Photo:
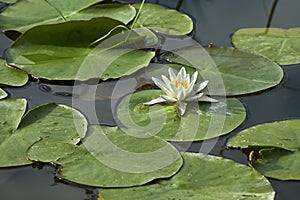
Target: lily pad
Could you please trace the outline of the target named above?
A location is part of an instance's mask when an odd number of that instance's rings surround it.
[[[247,52],[231,48],[206,48],[207,53],[202,50],[190,48],[176,51],[164,54],[163,57],[170,62],[188,66],[199,70],[202,79],[208,80],[210,81],[209,94],[214,95],[224,95],[224,86],[225,88],[225,94],[229,96],[235,95],[246,94],[259,91],[270,88],[279,84],[283,77],[283,72],[279,65],[261,56]]]
[[[21,86],[27,83],[28,79],[28,77],[27,73],[23,71],[6,65],[6,62],[2,59],[0,59],[0,84],[2,84],[12,86]]]
[[[14,30],[22,33],[31,28],[40,25],[47,24],[51,24],[73,20],[86,20],[99,17],[107,17],[115,19],[120,21],[126,24],[131,21],[134,17],[136,13],[135,9],[132,6],[123,4],[107,4],[91,6],[103,0],[87,0],[83,1],[79,0],[66,0],[62,1],[58,0],[49,0],[45,1],[37,0],[27,0],[25,1],[20,1],[10,6],[6,9],[0,14],[0,29],[5,31],[10,30]]]
[[[190,17],[175,10],[171,9],[155,4],[144,4],[144,5],[141,12],[135,25],[136,28],[142,27],[146,27],[158,32],[169,35],[185,35],[189,33],[193,30],[193,23]],[[133,6],[137,9],[141,8],[140,7],[140,4],[134,4]]]
[[[18,1],[19,0],[1,0],[0,2],[10,3],[14,3]]]
[[[299,118],[294,120],[288,120],[257,125],[248,129],[242,131],[233,137],[229,139],[227,145],[230,147],[246,149],[249,151],[255,151],[259,154],[251,160],[253,166],[262,173],[266,176],[283,180],[300,180],[299,168],[300,164],[299,156],[300,154],[300,141],[299,128],[300,122]]]
[[[294,120],[289,120],[273,122],[262,124],[257,125],[244,130],[239,133],[233,137],[228,140],[227,146],[232,147],[238,148],[237,147],[243,148],[260,147],[260,148],[267,147],[275,147],[285,149],[291,151],[296,151],[300,150],[300,136],[299,132],[300,126],[300,122],[299,118]]]
[[[139,69],[148,65],[150,61],[154,56],[154,52],[143,50],[120,48],[112,48],[111,46],[124,42],[125,41],[119,41],[127,35],[118,34],[110,40],[108,39],[102,42],[100,47],[93,48],[91,45],[111,32],[111,30],[117,26],[122,26],[122,22],[107,18],[97,18],[87,21],[72,21],[59,24],[49,25],[44,25],[30,29],[21,36],[18,39],[6,53],[6,59],[9,64],[20,68],[37,77],[54,80],[86,80],[92,78],[100,78],[104,80],[110,78],[117,78],[134,72]],[[116,42],[116,37],[121,38]],[[130,34],[134,35],[135,31]]]
[[[29,111],[23,117],[26,107],[26,99],[5,99],[0,101],[0,106],[2,114],[0,119],[1,123],[0,125],[1,131],[0,149],[1,153],[0,162],[0,167],[5,167],[25,165],[31,163],[27,158],[27,150],[30,146],[39,141],[59,141],[73,144],[77,144],[80,140],[80,138],[84,137],[87,127],[87,122],[83,115],[77,111],[69,107],[52,103],[46,104]]]
[[[109,189],[101,188],[99,191],[103,199],[116,200],[120,199],[125,200],[137,199],[150,200],[182,199],[197,200],[205,200],[218,199],[227,200],[250,199],[257,200],[274,199],[275,195],[271,185],[266,178],[250,168],[230,160],[214,156],[204,155],[206,154],[183,153],[184,165],[180,171],[173,177],[167,180],[163,180],[150,184],[144,186],[118,189]]]
[[[295,152],[287,151],[283,149],[273,148],[275,149],[263,149],[259,151],[260,155],[261,155],[262,159],[257,159],[259,160],[253,162],[253,166],[259,171],[266,176],[269,177],[282,180],[300,180],[299,168],[300,164],[299,159],[300,161],[300,151]]]
[[[3,90],[0,88],[0,99],[2,99],[6,97],[7,97],[7,93]]]
[[[261,55],[265,56],[278,63],[282,65],[286,65],[300,63],[300,49],[299,45],[300,39],[300,28],[281,29],[281,28],[248,28],[244,29],[241,29],[235,32],[232,38],[233,43],[236,48],[248,50],[255,52]]]
[[[93,126],[92,133],[85,138],[82,145],[79,146],[63,143],[40,142],[32,146],[28,152],[29,159],[36,161],[49,162],[53,162],[62,166],[60,173],[63,178],[73,182],[92,186],[103,187],[124,187],[128,186],[141,185],[158,178],[165,178],[174,175],[180,168],[182,164],[182,160],[181,156],[173,146],[157,137],[139,138],[128,135],[117,127]]]
[[[244,121],[246,114],[245,109],[241,103],[235,98],[223,99],[219,99],[219,102],[215,103],[209,103],[203,102],[192,104],[188,104],[187,110],[184,116],[180,117],[179,116],[175,107],[172,103],[165,103],[148,106],[143,104],[163,94],[162,90],[147,90],[139,92],[127,96],[121,101],[117,109],[117,115],[122,124],[129,129],[141,129],[169,141],[195,141],[208,139],[220,136],[228,133],[236,128]]]

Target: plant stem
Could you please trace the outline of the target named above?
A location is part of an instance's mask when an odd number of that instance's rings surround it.
[[[145,1],[146,0],[143,0],[139,8],[137,15],[136,15],[134,20],[130,28],[131,31],[133,29],[140,14],[144,5]]]
[[[176,10],[180,10],[181,7],[184,0],[179,0],[176,6]]]
[[[265,34],[267,34],[271,25],[272,20],[276,9],[277,3],[278,5],[278,0],[274,0],[271,10],[269,15],[268,20],[266,27]]]

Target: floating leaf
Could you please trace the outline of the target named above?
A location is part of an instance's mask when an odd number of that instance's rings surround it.
[[[237,147],[243,148],[260,147],[273,147],[282,148],[291,151],[298,151],[300,148],[300,136],[299,132],[300,126],[300,120],[296,119],[297,120],[289,120],[273,122],[262,124],[257,125],[242,131],[233,137],[229,139],[227,146],[238,148]]]
[[[6,97],[7,95],[7,93],[3,90],[0,88],[0,99],[2,99]]]
[[[136,28],[141,27],[146,27],[167,35],[185,35],[189,33],[193,30],[193,23],[191,19],[186,15],[179,12],[175,10],[169,9],[159,5],[155,4],[144,4],[144,5],[141,12],[139,17],[135,25]],[[141,8],[140,7],[140,4],[134,4],[133,6],[137,9]]]
[[[0,84],[8,85],[13,86],[21,86],[27,83],[28,79],[28,75],[25,72],[15,68],[7,66],[4,60],[0,59]]]
[[[112,5],[108,4],[92,6],[96,3],[103,1],[101,0],[87,0],[83,1],[79,0],[66,0],[62,1],[58,0],[49,0],[45,1],[37,0],[28,0],[24,1],[20,1],[10,6],[6,9],[0,14],[0,29],[7,31],[8,30],[15,30],[20,32],[24,32],[29,29],[36,26],[45,24],[49,24],[68,21],[71,20],[86,20],[98,17],[107,17],[115,19],[121,21],[126,24],[134,18],[135,14],[135,10],[132,6],[123,4],[116,4]]]
[[[215,103],[209,103],[203,102],[192,104],[188,104],[187,110],[185,115],[180,118],[175,107],[173,104],[165,103],[147,106],[142,103],[148,102],[164,93],[160,90],[146,90],[126,96],[120,103],[117,112],[118,117],[124,126],[130,129],[140,129],[170,141],[192,141],[203,140],[220,136],[228,133],[236,128],[244,121],[246,114],[245,110],[242,104],[235,98],[223,99],[219,99],[219,102]]]
[[[299,45],[297,45],[300,41],[300,28],[280,29],[282,28],[247,28],[245,29],[241,29],[234,33],[232,40],[233,43],[236,48],[249,50],[257,53],[267,57],[276,62],[282,65],[286,65],[291,64],[300,63],[300,49]]]
[[[233,137],[229,139],[227,145],[230,147],[247,149],[250,151],[255,150],[259,152],[260,156],[258,156],[257,160],[251,160],[254,167],[258,169],[262,173],[266,176],[283,180],[300,180],[299,168],[300,164],[299,156],[300,154],[300,138],[299,131],[300,119],[294,120],[288,120],[268,123],[257,125],[248,129],[242,131]]]
[[[82,145],[78,146],[69,144],[59,143],[40,142],[32,146],[28,153],[28,157],[32,160],[46,162],[54,162],[62,166],[61,173],[61,177],[70,181],[82,184],[101,187],[123,187],[143,184],[158,178],[165,178],[174,175],[180,168],[182,164],[182,160],[181,156],[173,146],[157,137],[139,138],[130,135],[117,127],[93,126],[91,134],[83,141]]]
[[[10,3],[14,3],[18,1],[19,0],[1,0],[0,2]]]
[[[148,65],[150,61],[154,56],[154,52],[133,49],[121,48],[112,48],[113,44],[117,46],[125,42],[122,40],[127,37],[127,34],[118,34],[113,37],[102,42],[100,47],[92,48],[91,45],[100,38],[106,37],[109,32],[114,28],[123,25],[118,21],[107,18],[98,18],[87,21],[72,21],[59,24],[49,25],[44,25],[30,29],[21,36],[18,39],[6,53],[6,58],[8,63],[18,67],[37,77],[54,80],[86,80],[92,78],[100,78],[104,80],[110,78],[117,78],[134,72],[139,69]],[[129,42],[131,36],[140,33],[136,32],[130,32]]]
[[[218,157],[195,153],[183,153],[184,162],[184,166],[175,176],[168,180],[163,180],[143,186],[130,188],[110,189],[101,188],[99,191],[103,199],[114,200],[120,199],[125,200],[137,199],[150,200],[182,199],[197,200],[199,199],[204,200],[218,199],[227,200],[250,199],[257,200],[274,199],[275,193],[267,179],[255,171],[248,167],[234,162],[234,161]]]
[[[206,52],[202,49],[197,49],[189,48],[162,55],[165,59],[171,62],[189,66],[198,69],[203,79],[210,81],[209,92],[212,95],[230,95],[236,95],[252,93],[272,87],[280,83],[283,77],[283,72],[279,65],[265,58],[258,55],[246,52],[231,48],[205,48]]]
[[[1,153],[0,162],[0,167],[16,166],[30,164],[31,162],[27,160],[27,149],[32,145],[40,140],[55,141],[59,140],[59,141],[73,144],[77,144],[82,137],[84,137],[87,127],[87,122],[83,115],[77,111],[69,107],[52,103],[46,104],[29,111],[23,116],[26,106],[26,101],[23,99],[5,99],[0,101],[0,108],[2,113],[0,121],[1,121],[0,126],[1,132],[0,139],[0,149]]]
[[[263,174],[268,177],[274,178],[282,180],[300,180],[299,168],[300,164],[300,151],[294,152],[287,151],[282,149],[274,148],[276,149],[263,149],[259,151],[259,152],[262,157],[262,159],[258,159],[257,161],[253,163],[253,165],[257,170]]]

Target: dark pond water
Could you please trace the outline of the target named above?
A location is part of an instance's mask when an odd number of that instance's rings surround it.
[[[187,0],[181,4],[181,11],[187,13],[194,19],[196,31],[193,34],[196,39],[204,45],[211,43],[217,46],[231,46],[231,42],[230,37],[232,33],[241,28],[252,27],[265,27],[268,22],[270,11],[274,1],[270,0]],[[296,65],[282,66],[285,74],[284,80],[276,87],[265,91],[249,95],[239,97],[247,109],[247,119],[239,128],[228,135],[217,139],[217,142],[210,154],[222,156],[233,159],[241,163],[247,163],[247,158],[240,150],[227,150],[224,145],[227,139],[239,131],[259,123],[296,118],[300,118],[300,64]],[[0,200],[6,200],[37,199],[51,200],[55,199],[60,200],[79,200],[96,199],[96,190],[71,184],[58,180],[54,175],[54,169],[50,166],[39,167],[35,166],[26,166],[28,167],[0,169]],[[28,107],[32,108],[44,103],[52,101],[63,104],[72,105],[72,99],[69,95],[72,90],[71,87],[54,84],[50,84],[42,81],[34,81],[21,88],[4,88],[12,98],[25,97],[28,101]],[[296,27],[300,26],[300,0],[279,0],[273,15],[271,26],[283,28]],[[300,196],[300,181],[281,181],[270,179],[277,195],[276,200],[298,200]],[[114,124],[111,111],[110,101],[101,96],[96,102],[96,110],[102,110],[97,115],[101,123],[106,124]],[[3,55],[3,51],[13,43],[2,34],[0,34],[0,56]],[[78,109],[84,112],[89,119],[88,112],[84,108],[89,107],[89,99],[83,99]],[[202,142],[195,142],[189,147],[189,151],[195,152],[199,152]],[[161,1],[159,2],[172,8],[176,7],[177,1]],[[179,149],[184,148],[185,144],[175,144]],[[215,142],[213,139],[205,143],[207,144]],[[157,2],[155,0],[146,2]],[[4,6],[0,3],[0,8]]]

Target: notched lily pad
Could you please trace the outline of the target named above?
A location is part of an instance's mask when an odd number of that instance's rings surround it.
[[[107,17],[115,19],[121,21],[126,24],[131,21],[134,17],[136,13],[135,9],[132,6],[123,4],[115,4],[113,5],[109,4],[99,5],[93,6],[93,5],[102,1],[103,0],[87,0],[83,1],[79,0],[66,0],[62,1],[58,0],[50,0],[46,1],[36,0],[28,0],[24,1],[20,1],[10,6],[6,9],[0,14],[0,29],[5,31],[10,30],[14,30],[22,33],[31,28],[40,25],[47,24],[51,24],[73,20],[86,20],[99,17]]]
[[[104,80],[110,78],[117,78],[134,72],[143,67],[147,66],[155,54],[154,52],[130,48],[124,48],[124,43],[123,39],[127,38],[128,31],[124,34],[120,33],[103,41],[103,39],[109,36],[121,32],[123,25],[121,22],[108,18],[96,18],[88,21],[73,21],[51,25],[44,25],[30,29],[21,36],[18,39],[6,53],[6,59],[9,64],[20,68],[37,77],[53,80],[86,80],[92,78],[100,78]],[[136,34],[146,34],[139,37],[142,39],[154,36],[143,32],[139,32],[132,31],[129,36],[129,39]],[[100,46],[94,47],[100,39],[102,42]],[[122,48],[114,48],[111,46],[117,46],[123,44]],[[144,41],[149,45],[148,41]]]
[[[181,156],[173,146],[157,137],[139,138],[130,135],[130,132],[127,133],[117,127],[93,126],[91,133],[84,139],[82,144],[78,146],[64,143],[39,142],[32,146],[28,152],[29,159],[36,161],[49,162],[53,162],[62,166],[60,174],[64,179],[81,184],[100,187],[124,187],[137,185],[141,185],[158,178],[166,178],[175,174],[180,168],[182,164],[182,160]]]
[[[283,72],[280,66],[270,60],[258,55],[243,51],[231,48],[214,48],[199,49],[190,48],[188,49],[184,49],[164,54],[163,58],[170,62],[188,66],[197,69],[202,79],[209,80],[210,82],[209,93],[212,95],[230,95],[228,96],[246,94],[263,90],[279,84],[283,77]]]
[[[299,171],[300,161],[299,163],[300,157],[300,151],[293,152],[282,149],[276,148],[272,148],[274,149],[261,149],[259,153],[260,153],[261,159],[257,159],[257,160],[253,162],[253,166],[259,171],[266,176],[269,177],[282,180],[300,180],[300,175]]]
[[[271,185],[266,178],[250,168],[245,166],[223,158],[201,154],[185,153],[183,154],[184,164],[181,170],[173,177],[167,180],[161,180],[157,182],[143,186],[129,188],[115,189],[114,188],[110,189],[100,188],[99,191],[103,199],[116,200],[122,199],[123,200],[139,199],[148,200],[184,199],[195,200],[205,200],[218,199],[227,200],[250,199],[257,200],[274,199],[275,195]]]
[[[294,120],[288,120],[268,123],[257,125],[248,129],[242,131],[233,137],[229,139],[227,146],[236,148],[240,148],[248,150],[248,152],[254,151],[258,152],[258,156],[251,160],[253,166],[262,173],[267,176],[270,177],[283,180],[300,180],[299,168],[300,164],[299,158],[300,152],[300,136],[299,131],[300,127],[300,122],[299,118]]]
[[[1,59],[0,60],[0,84],[2,84],[12,86],[21,86],[27,83],[28,79],[28,77],[27,73],[21,70],[11,67],[6,64],[5,60]]]
[[[0,106],[2,114],[0,120],[1,122],[0,127],[1,131],[0,138],[0,149],[1,153],[0,162],[0,167],[7,167],[24,165],[32,163],[27,158],[27,149],[36,142],[45,140],[54,142],[59,141],[73,144],[77,144],[82,137],[84,137],[87,127],[87,122],[83,115],[77,111],[69,107],[52,103],[43,105],[29,111],[23,116],[26,108],[26,99],[5,99],[0,101]]]
[[[226,134],[238,127],[244,120],[246,115],[245,109],[241,103],[235,98],[221,99],[216,103],[209,103],[203,102],[191,104],[188,104],[187,110],[184,116],[180,117],[179,116],[175,107],[172,103],[165,103],[148,106],[143,104],[163,94],[162,90],[146,90],[129,95],[122,99],[117,109],[117,116],[121,122],[121,124],[130,129],[142,129],[152,134],[167,140],[170,141],[193,141],[209,139]]]
[[[193,30],[193,23],[190,17],[175,10],[169,9],[159,5],[155,4],[144,4],[143,8],[137,21],[136,22],[135,27],[137,28],[142,27],[146,27],[158,32],[169,35],[185,35],[189,33]],[[137,9],[141,8],[140,7],[140,4],[134,4],[133,6]]]
[[[236,48],[248,50],[255,52],[261,55],[265,56],[278,63],[282,65],[286,65],[300,63],[300,49],[299,45],[300,39],[300,28],[281,29],[281,28],[248,28],[244,29],[241,29],[235,32],[232,38],[233,43]]]

